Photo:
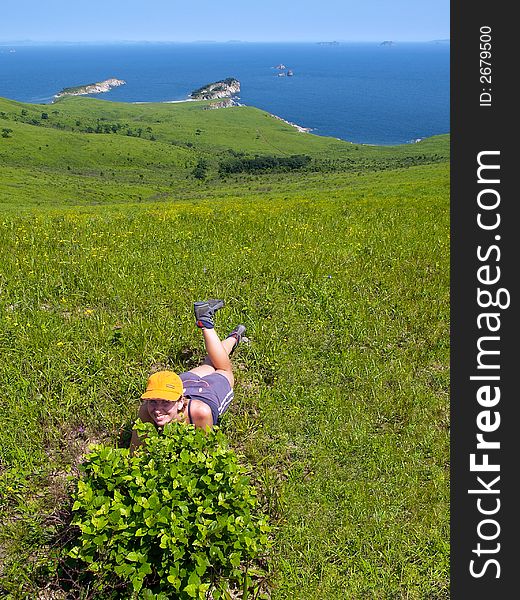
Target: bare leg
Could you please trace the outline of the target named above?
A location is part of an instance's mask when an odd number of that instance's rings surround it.
[[[229,355],[237,341],[234,337],[227,337],[222,342],[214,329],[209,329],[203,328],[202,331],[204,338],[206,349],[208,353],[202,365],[191,370],[191,372],[203,377],[214,372],[218,372],[225,376],[230,382],[231,386],[235,383],[232,371],[232,364]]]
[[[225,349],[228,355],[229,356],[233,348],[237,342],[236,338],[232,336],[226,338],[221,342]]]
[[[202,329],[206,348],[208,354],[205,360],[205,364],[210,364],[217,370],[225,370],[232,371],[232,366],[229,354],[235,342],[235,338],[228,338],[222,342],[214,329],[207,329]]]

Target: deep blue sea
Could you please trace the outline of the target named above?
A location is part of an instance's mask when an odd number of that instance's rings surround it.
[[[134,102],[162,102],[186,99],[191,91],[208,83],[228,77],[235,77],[241,81],[240,103],[255,106],[304,127],[311,128],[314,133],[366,144],[400,144],[437,134],[449,133],[449,43],[398,43],[388,46],[372,43],[341,43],[337,46],[312,43],[209,43],[161,44],[157,43],[86,45],[0,45],[0,96],[29,103],[50,103],[54,94],[67,87],[101,81],[112,77],[125,80],[127,84],[95,97],[111,101]],[[294,72],[292,77],[278,77],[275,67],[281,63]]]

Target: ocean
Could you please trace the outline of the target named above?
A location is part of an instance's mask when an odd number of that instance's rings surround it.
[[[115,78],[126,80],[126,84],[95,97],[117,102],[165,102],[187,99],[191,91],[211,82],[229,77],[238,78],[241,84],[240,103],[257,107],[311,130],[315,134],[334,137],[357,143],[384,145],[408,143],[437,134],[449,133],[449,82],[450,48],[448,42],[378,44],[374,43],[349,43],[329,44],[307,43],[229,43],[160,43],[28,45],[0,45],[0,96],[29,103],[51,103],[54,95],[63,88]],[[291,69],[293,76],[277,76]],[[286,66],[286,70],[275,69],[280,63]]]

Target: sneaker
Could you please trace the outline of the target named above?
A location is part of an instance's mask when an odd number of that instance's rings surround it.
[[[244,335],[246,328],[244,324],[238,324],[227,337],[234,337],[236,341],[230,353],[230,355],[232,354],[238,345],[241,341],[248,342],[249,340]]]
[[[224,301],[219,299],[208,299],[207,301],[197,302],[194,303],[194,312],[197,326],[200,328],[205,328],[209,329],[214,327],[214,323],[213,319],[215,312],[224,306]]]

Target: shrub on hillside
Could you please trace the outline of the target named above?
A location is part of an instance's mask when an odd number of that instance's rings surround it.
[[[216,427],[206,434],[190,425],[168,424],[161,433],[153,425],[138,422],[137,428],[145,443],[133,455],[126,449],[96,446],[87,457],[74,495],[73,522],[81,532],[69,556],[84,561],[106,588],[127,584],[128,598],[204,598],[210,589],[214,599],[220,598],[228,584],[247,586],[250,580],[244,567],[262,556],[268,548],[269,526],[265,517],[258,512],[256,493],[233,451],[227,448],[224,435]]]
[[[205,179],[207,175],[208,167],[208,162],[204,159],[199,159],[196,166],[195,167],[192,172],[192,174],[195,178],[200,179]]]

